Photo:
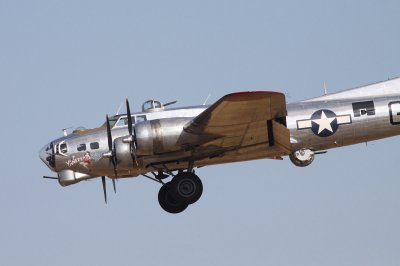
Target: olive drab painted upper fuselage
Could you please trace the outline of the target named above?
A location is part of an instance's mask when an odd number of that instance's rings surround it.
[[[204,134],[215,128],[216,123],[224,123],[255,114],[251,106],[258,99],[246,98],[247,94],[236,96],[241,98],[223,98],[214,105],[167,109],[158,101],[149,101],[142,112],[132,114],[133,132],[134,141],[128,138],[127,115],[118,115],[110,118],[112,142],[110,144],[106,125],[96,129],[80,130],[52,141],[40,150],[40,157],[51,170],[57,173],[60,184],[64,186],[95,177],[104,176],[123,178],[136,176],[150,172],[158,172],[169,173],[173,171],[209,165],[267,158],[280,158],[288,154],[296,165],[303,166],[311,162],[315,153],[333,148],[375,140],[400,134],[400,78],[386,81],[327,95],[295,103],[283,104],[280,109],[271,107],[276,101],[271,98],[265,108],[271,108],[271,114],[257,114],[257,116],[265,115],[266,121],[259,123],[254,119],[245,125],[255,128],[250,134],[246,133],[234,135],[234,127],[229,133],[213,134]],[[219,109],[240,102],[241,105],[224,114],[219,121]],[[222,138],[226,134],[231,134],[223,141],[217,142],[217,138]],[[238,142],[234,142],[238,137],[242,139]],[[274,149],[277,143],[280,149]],[[283,144],[286,138],[288,145]],[[264,107],[257,107],[258,111]]]

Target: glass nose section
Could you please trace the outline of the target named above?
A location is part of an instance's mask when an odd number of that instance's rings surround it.
[[[43,147],[42,148],[39,152],[39,156],[42,161],[47,164],[46,159],[47,155],[47,151],[49,147],[49,145],[47,145]]]
[[[54,154],[53,147],[52,143],[45,145],[39,152],[39,156],[42,161],[51,169],[53,169],[55,166],[55,158]]]

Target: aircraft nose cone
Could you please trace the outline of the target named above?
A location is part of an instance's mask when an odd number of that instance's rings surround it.
[[[47,145],[43,147],[42,147],[39,152],[39,156],[41,160],[45,163],[46,163],[46,151]]]
[[[51,157],[51,152],[50,144],[46,144],[39,152],[39,157],[51,170],[52,168],[49,163],[49,161]]]

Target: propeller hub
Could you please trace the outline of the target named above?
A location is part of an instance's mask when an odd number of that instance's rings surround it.
[[[124,144],[125,143],[132,143],[133,141],[133,137],[134,136],[130,135],[128,136],[122,140]]]
[[[107,158],[111,158],[113,156],[112,151],[110,151],[108,152],[103,154],[103,157]]]

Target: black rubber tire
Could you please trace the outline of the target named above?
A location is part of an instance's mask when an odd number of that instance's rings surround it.
[[[188,204],[182,201],[179,201],[175,199],[175,198],[171,196],[170,182],[162,186],[159,191],[158,196],[158,200],[161,207],[163,209],[167,212],[174,214],[179,213],[185,210],[188,206]]]
[[[203,190],[203,186],[201,181],[199,177],[193,173],[186,172],[182,172],[175,176],[171,182],[171,189],[172,195],[177,201],[184,202],[188,204],[192,204],[198,201],[202,194]]]
[[[310,159],[306,161],[302,161],[297,158],[296,157],[292,152],[289,156],[290,159],[292,163],[296,166],[301,167],[305,167],[310,165],[314,160],[315,156],[313,155]]]

